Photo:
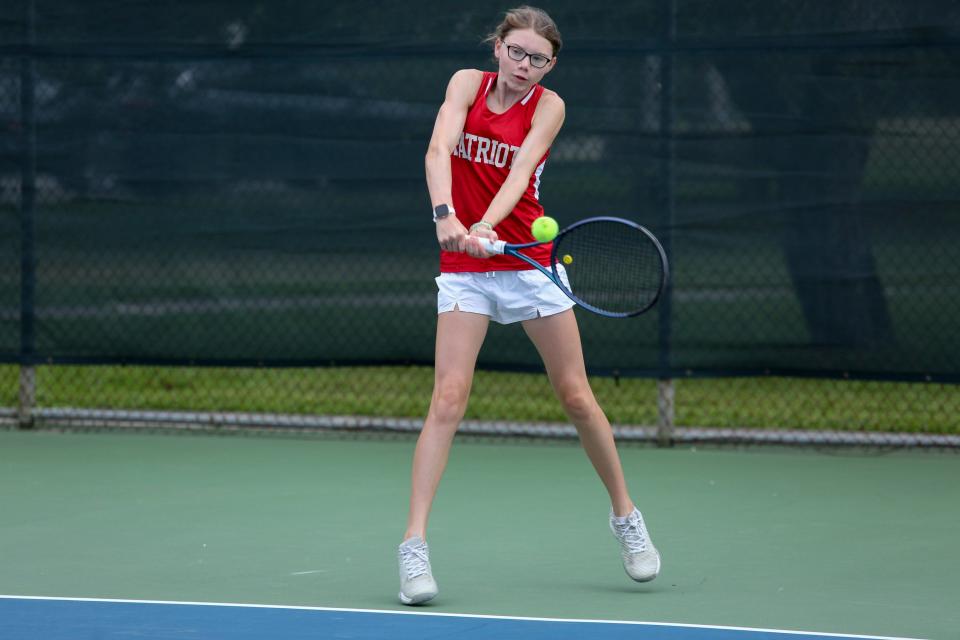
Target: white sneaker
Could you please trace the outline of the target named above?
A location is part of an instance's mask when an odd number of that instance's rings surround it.
[[[430,600],[438,594],[438,588],[431,571],[428,545],[419,537],[415,536],[403,542],[398,548],[399,570],[401,585],[399,595],[400,602],[407,605],[421,604]]]
[[[640,582],[650,581],[657,577],[661,565],[659,553],[653,544],[648,533],[641,513],[635,508],[623,523],[619,523],[612,510],[610,514],[610,528],[620,544],[624,568],[629,577],[635,581]]]

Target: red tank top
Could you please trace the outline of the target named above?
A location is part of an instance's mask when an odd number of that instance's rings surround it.
[[[496,85],[497,72],[484,72],[476,97],[467,115],[459,141],[451,156],[453,206],[461,223],[468,228],[480,219],[506,179],[518,151],[530,129],[535,110],[544,90],[542,86],[536,85],[519,101],[502,114],[495,113],[488,108],[486,98]],[[530,229],[532,222],[545,213],[538,199],[540,178],[548,155],[549,149],[538,164],[525,191],[510,215],[495,227],[498,237],[508,243],[534,242]],[[440,272],[482,272],[502,270],[523,270],[533,268],[528,264],[512,256],[500,255],[486,259],[474,258],[465,253],[441,251]],[[542,264],[548,265],[552,246],[545,244],[523,251]]]

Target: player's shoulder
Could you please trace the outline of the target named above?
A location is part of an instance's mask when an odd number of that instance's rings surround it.
[[[551,110],[559,110],[562,112],[565,108],[565,104],[562,98],[555,91],[545,88],[544,89],[538,105],[542,105]]]
[[[535,112],[534,120],[545,121],[552,121],[562,122],[565,117],[565,104],[562,98],[556,92],[545,88],[538,102]]]
[[[482,79],[484,75],[483,71],[476,69],[459,69],[453,73],[451,80],[466,81],[466,82],[473,81],[479,83]]]
[[[449,86],[457,89],[461,91],[466,91],[473,95],[478,90],[484,75],[482,71],[475,69],[461,69],[453,73],[449,82]]]

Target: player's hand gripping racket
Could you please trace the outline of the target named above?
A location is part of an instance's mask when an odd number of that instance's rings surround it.
[[[669,272],[667,257],[660,243],[652,233],[640,225],[625,219],[613,217],[594,217],[579,221],[561,230],[554,239],[549,269],[519,251],[545,243],[507,244],[503,241],[492,242],[484,238],[479,239],[487,253],[508,254],[525,261],[545,274],[570,298],[585,309],[604,316],[620,318],[638,315],[651,308],[657,301],[667,282]],[[569,285],[560,275],[565,270]]]

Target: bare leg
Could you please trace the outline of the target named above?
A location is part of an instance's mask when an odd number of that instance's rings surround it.
[[[616,516],[627,516],[634,507],[628,492],[611,427],[605,415],[597,402],[587,379],[578,326],[573,311],[569,310],[556,315],[525,321],[523,327],[541,355],[552,385],[565,411],[577,429],[582,445],[608,492]]]
[[[435,383],[430,408],[416,446],[413,462],[410,508],[404,541],[414,535],[424,539],[430,510],[439,482],[445,468],[453,438],[466,409],[478,354],[490,322],[488,316],[455,310],[438,315],[435,358]]]

